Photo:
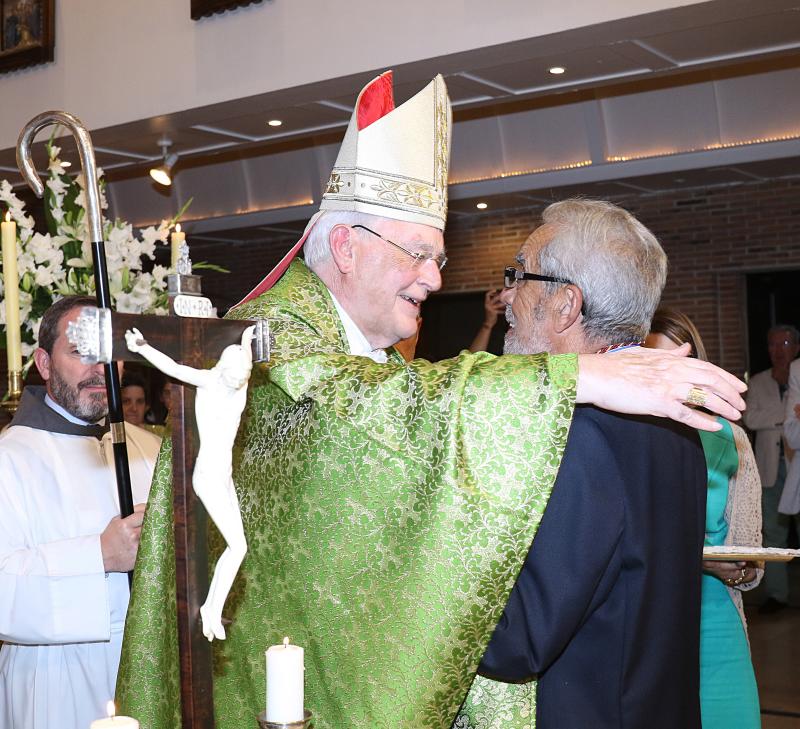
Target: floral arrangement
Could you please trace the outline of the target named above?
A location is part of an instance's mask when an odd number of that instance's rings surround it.
[[[7,180],[0,181],[0,199],[17,225],[20,315],[23,356],[29,359],[25,369],[29,368],[43,312],[55,301],[67,295],[95,295],[91,249],[86,218],[85,184],[83,174],[71,179],[59,157],[60,150],[51,139],[47,146],[49,161],[45,193],[45,213],[48,233],[34,232],[34,219],[26,214],[24,203],[16,196]],[[168,314],[166,279],[169,268],[155,264],[148,273],[142,269],[145,257],[153,260],[157,244],[165,244],[171,228],[187,207],[188,203],[174,219],[139,231],[139,238],[134,235],[131,225],[119,219],[112,221],[103,218],[102,225],[108,267],[110,295],[116,310],[128,313]],[[102,170],[97,168],[101,209],[107,209]],[[5,344],[5,308],[0,305],[0,321],[3,325],[1,345]]]

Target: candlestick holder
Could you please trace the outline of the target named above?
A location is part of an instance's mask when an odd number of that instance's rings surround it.
[[[22,372],[18,370],[12,370],[8,372],[8,397],[1,404],[2,408],[9,414],[13,416],[18,408],[22,392],[23,383],[22,376]]]
[[[271,722],[266,720],[266,710],[257,716],[259,729],[312,729],[312,712],[305,708],[304,713],[304,719],[292,722]]]

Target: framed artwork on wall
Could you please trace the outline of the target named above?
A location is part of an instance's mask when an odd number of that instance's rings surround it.
[[[191,0],[191,18],[195,20],[231,9],[242,7],[260,2],[262,0]]]
[[[54,0],[0,0],[0,73],[48,62],[53,60],[55,40],[54,33]]]

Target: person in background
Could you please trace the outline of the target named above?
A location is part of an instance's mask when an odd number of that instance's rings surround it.
[[[486,292],[484,298],[484,320],[475,337],[469,347],[469,351],[473,352],[484,351],[488,351],[488,347],[491,334],[498,321],[499,317],[505,310],[506,306],[500,298],[502,291],[499,289],[493,289]]]
[[[148,405],[146,395],[146,388],[144,380],[136,373],[124,372],[121,384],[121,397],[124,420],[131,424],[142,427],[145,423],[145,415],[148,409]]]
[[[778,504],[778,514],[794,518],[794,526],[798,528],[798,521],[797,516],[800,512],[800,458],[795,458],[795,453],[800,447],[800,365],[795,362],[791,364],[783,432],[789,464],[782,496]]]
[[[84,306],[96,306],[95,298],[73,297],[59,300],[43,316],[34,360],[46,387],[26,386],[18,409],[8,429],[0,438],[0,638],[4,643],[0,652],[0,726],[4,729],[87,729],[93,720],[106,715],[106,702],[113,697],[129,595],[127,572],[134,568],[144,510],[160,440],[141,429],[125,425],[134,507],[133,515],[120,519],[111,436],[104,422],[108,411],[103,366],[84,364],[64,332]]]
[[[700,698],[703,729],[756,729],[761,726],[758,693],[748,644],[741,592],[757,586],[763,572],[755,563],[703,561],[700,660]],[[761,484],[753,452],[746,434],[738,425],[720,419],[724,429],[716,432],[700,432],[708,468],[708,494],[706,512],[706,545],[761,546]],[[706,351],[698,331],[689,318],[679,312],[660,308],[654,316],[645,346],[670,350],[687,342],[691,344],[693,356],[707,361]]]
[[[778,508],[784,489],[789,463],[794,451],[787,447],[783,432],[789,386],[790,366],[800,351],[800,333],[793,325],[777,324],[767,331],[767,342],[771,368],[753,375],[750,380],[747,401],[748,407],[743,419],[746,426],[755,433],[755,453],[762,485],[762,517],[764,546],[787,548],[791,516],[779,513]],[[774,613],[786,607],[788,600],[788,579],[786,562],[771,562],[766,564],[763,581],[767,598],[759,610],[765,614]]]

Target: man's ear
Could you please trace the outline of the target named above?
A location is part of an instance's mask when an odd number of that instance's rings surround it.
[[[334,226],[329,235],[329,244],[332,258],[337,268],[341,274],[347,274],[352,272],[354,264],[353,246],[354,240],[351,228],[346,225],[341,224]]]
[[[555,331],[560,334],[566,331],[578,322],[583,304],[583,298],[580,288],[572,284],[567,284],[558,292],[559,300],[554,325]]]
[[[50,378],[50,356],[43,348],[37,348],[34,352],[34,362],[43,380],[48,381]]]

